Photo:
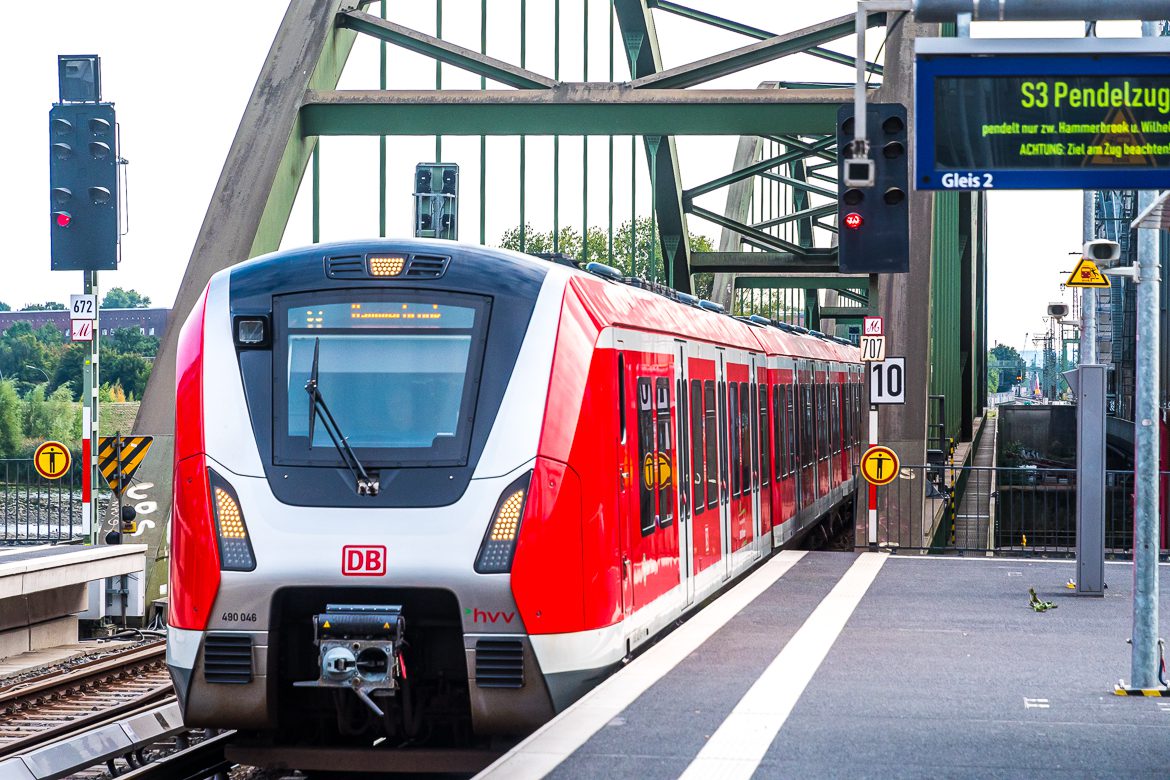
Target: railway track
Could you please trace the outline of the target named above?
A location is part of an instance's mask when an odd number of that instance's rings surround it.
[[[0,690],[0,759],[30,750],[44,744],[94,727],[163,699],[172,693],[172,688],[165,664],[165,643],[157,642],[88,662],[61,673],[48,674],[18,682]]]

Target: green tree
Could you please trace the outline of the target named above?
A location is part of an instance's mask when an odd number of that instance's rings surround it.
[[[67,386],[60,386],[50,394],[46,395],[46,384],[41,384],[31,390],[24,399],[24,433],[26,437],[37,441],[52,440],[70,443],[78,441],[81,435],[82,412],[79,404],[75,402]]]
[[[55,369],[51,374],[52,378],[51,386],[55,388],[66,387],[74,399],[80,399],[83,387],[83,373],[85,362],[90,354],[90,347],[88,343],[79,342],[68,345],[63,350]]]
[[[1017,361],[1022,362],[1022,358],[1018,351],[1013,347],[1003,344],[996,344],[989,352],[991,357],[1002,362]]]
[[[114,287],[104,297],[99,308],[148,308],[151,304],[151,300],[148,296],[144,296],[134,290],[126,290],[119,287]]]
[[[160,340],[155,336],[148,336],[142,333],[140,328],[134,327],[116,329],[112,335],[112,346],[119,352],[148,356],[154,356],[157,352]]]
[[[20,311],[40,311],[63,310],[67,307],[63,304],[54,301],[50,301],[42,304],[30,304],[23,307]]]
[[[111,349],[102,348],[101,353],[101,375],[104,381],[114,384],[120,384],[128,400],[140,399],[151,371],[151,362],[139,355],[116,352]]]
[[[579,232],[569,227],[561,227],[555,250],[579,260],[598,261],[612,265],[625,275],[667,282],[667,270],[656,224],[652,227],[650,216],[637,219],[632,229],[630,219],[623,222],[614,233],[612,258],[609,251],[609,234],[606,228],[594,226],[587,229],[584,246]],[[536,231],[526,223],[524,233],[523,251],[533,254],[550,253],[554,251],[553,233]],[[505,232],[500,241],[499,247],[521,252],[520,228],[516,227]],[[705,297],[710,295],[713,275],[699,274],[694,277],[695,293]],[[705,236],[691,233],[689,237],[691,251],[712,251],[711,241]]]
[[[0,457],[14,457],[18,455],[22,444],[21,403],[16,391],[15,384],[10,380],[2,380],[0,384]]]
[[[11,311],[11,307],[7,304],[1,301],[0,302],[0,312],[7,312]]]

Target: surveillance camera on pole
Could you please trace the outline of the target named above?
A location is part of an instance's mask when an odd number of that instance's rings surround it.
[[[1047,311],[1048,316],[1059,321],[1068,316],[1070,309],[1068,304],[1057,302],[1048,304]]]

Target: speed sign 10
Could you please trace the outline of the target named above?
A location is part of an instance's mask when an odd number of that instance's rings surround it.
[[[883,361],[870,363],[868,370],[869,377],[870,399],[870,404],[905,404],[905,357],[890,357]]]

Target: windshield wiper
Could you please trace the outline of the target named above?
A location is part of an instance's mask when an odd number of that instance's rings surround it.
[[[377,495],[379,491],[379,480],[370,476],[347,441],[325,402],[318,385],[319,350],[320,342],[318,337],[315,341],[314,355],[310,377],[304,388],[310,397],[308,428],[308,447],[312,449],[316,418],[319,411],[326,431],[345,464],[353,474],[356,480],[356,490],[359,495]]]

